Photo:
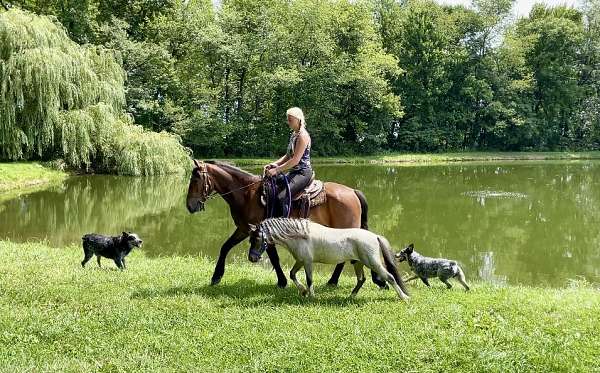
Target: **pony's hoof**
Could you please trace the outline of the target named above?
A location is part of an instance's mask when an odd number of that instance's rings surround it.
[[[221,280],[221,278],[212,278],[211,281],[211,286],[214,286],[219,284]]]

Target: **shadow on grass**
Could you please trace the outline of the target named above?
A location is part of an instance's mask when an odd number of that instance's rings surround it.
[[[133,292],[130,298],[144,300],[149,299],[188,296],[200,296],[221,301],[221,307],[237,306],[254,307],[260,306],[295,305],[342,307],[383,301],[400,302],[394,292],[382,291],[381,296],[362,298],[360,292],[356,298],[350,298],[350,288],[339,288],[323,285],[315,287],[315,298],[301,297],[293,284],[284,289],[280,289],[271,284],[258,283],[252,280],[244,279],[232,284],[220,284],[215,286],[207,285],[185,285],[168,288],[152,289],[141,289]]]

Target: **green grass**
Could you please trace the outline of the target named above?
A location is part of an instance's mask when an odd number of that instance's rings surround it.
[[[229,263],[223,282],[215,287],[207,286],[214,264],[211,260],[195,257],[146,258],[141,252],[134,252],[128,259],[128,270],[120,272],[106,259],[102,270],[92,260],[84,270],[78,265],[83,256],[80,247],[53,248],[34,243],[22,244],[0,241],[0,371],[100,371],[104,372],[149,371],[303,371],[414,371],[423,372],[453,371],[470,372],[493,371],[591,371],[600,369],[599,352],[600,291],[587,284],[561,289],[519,287],[497,287],[476,283],[469,294],[457,288],[447,291],[437,281],[433,289],[412,285],[412,300],[407,304],[399,301],[393,291],[379,291],[369,281],[355,300],[347,299],[355,280],[344,276],[338,289],[325,288],[325,275],[316,275],[316,299],[301,299],[292,285],[283,290],[275,288],[275,275],[270,270],[244,262]]]
[[[49,184],[59,182],[65,179],[69,175],[63,172],[55,170],[36,162],[17,162],[13,163],[0,163],[0,199],[7,192],[20,193],[41,187],[45,187]]]
[[[462,152],[458,153],[412,154],[397,153],[383,154],[371,156],[322,157],[315,157],[310,160],[315,164],[342,164],[346,163],[355,164],[384,163],[413,164],[457,162],[513,160],[575,160],[600,159],[600,151],[592,152]],[[232,158],[224,160],[231,161],[240,166],[263,165],[273,161],[271,158]]]

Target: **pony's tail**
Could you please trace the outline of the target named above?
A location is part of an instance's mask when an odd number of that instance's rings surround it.
[[[363,229],[368,230],[368,204],[365,195],[359,190],[354,189],[354,191],[358,198],[360,202],[361,210],[361,226],[359,226]]]
[[[398,272],[397,268],[394,261],[394,257],[388,242],[380,237],[378,237],[379,244],[382,254],[384,260],[384,264],[388,272],[390,272],[401,289],[406,295],[410,295],[404,283]]]

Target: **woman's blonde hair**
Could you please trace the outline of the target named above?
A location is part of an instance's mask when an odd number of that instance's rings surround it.
[[[286,115],[295,117],[296,118],[300,121],[300,126],[301,128],[306,126],[306,123],[303,112],[299,107],[292,107],[287,110]]]

